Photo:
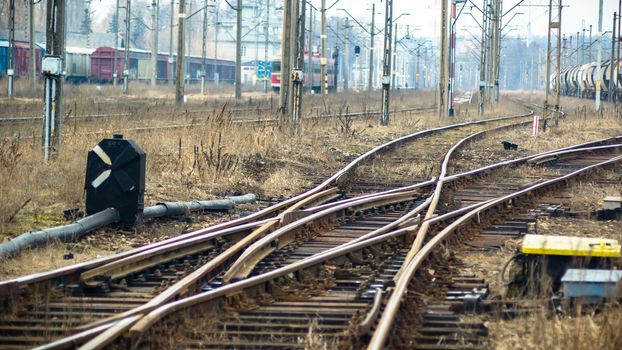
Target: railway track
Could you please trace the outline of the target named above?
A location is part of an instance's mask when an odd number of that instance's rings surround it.
[[[18,323],[31,324],[30,331],[38,334],[25,336],[8,324],[6,341],[26,345],[37,343],[43,341],[39,331],[50,339],[59,334],[61,329],[71,328],[80,329],[77,324],[99,323],[120,312],[136,309],[138,305],[143,305],[152,296],[166,289],[170,285],[192,275],[197,266],[204,266],[206,261],[212,262],[210,267],[199,272],[202,278],[221,273],[216,265],[222,264],[221,268],[238,255],[242,247],[249,244],[253,240],[242,241],[240,237],[246,237],[257,230],[259,238],[268,224],[273,230],[281,219],[258,219],[288,206],[292,209],[299,209],[308,204],[334,199],[339,196],[335,189],[319,191],[338,178],[347,174],[359,163],[384,147],[380,147],[360,157],[335,176],[306,194],[280,204],[270,210],[259,213],[243,221],[231,223],[208,230],[200,230],[152,247],[146,247],[131,253],[54,272],[46,276],[32,276],[24,279],[5,283],[1,286],[7,295],[14,296],[24,291],[33,302],[33,306],[25,312],[22,320],[13,320]],[[62,315],[69,315],[62,327],[55,327],[55,332],[46,333],[46,326],[34,322],[42,313],[56,317]],[[398,193],[379,198],[385,201],[395,197],[401,203],[414,200],[413,194],[402,195]],[[40,308],[39,295],[45,295],[49,298],[50,289],[61,292],[58,298],[46,299],[42,305],[46,305],[44,309]],[[57,283],[39,288],[54,279]],[[403,140],[395,140],[393,144],[408,141],[408,137]],[[171,295],[160,299],[159,303],[166,301]],[[228,250],[230,254],[225,257],[221,253]],[[437,132],[442,132],[447,128],[440,128]],[[369,202],[364,202],[362,206],[368,206]],[[411,138],[421,137],[420,133]],[[355,207],[348,203],[347,208]],[[220,259],[213,259],[217,255]]]
[[[258,107],[256,108],[243,108],[215,109],[217,108],[200,110],[186,110],[182,113],[173,113],[174,117],[199,115],[202,114],[216,114],[222,112],[230,113],[234,115],[238,115],[253,112],[261,113],[272,112],[272,108],[268,107]],[[70,121],[96,121],[104,119],[114,119],[131,117],[142,112],[138,111],[133,112],[116,113],[102,114],[89,114],[69,116],[64,119],[69,122]],[[11,125],[15,124],[34,123],[38,123],[42,121],[42,116],[32,116],[28,117],[0,117],[0,124],[7,124]],[[168,112],[162,112],[150,113],[150,117],[160,118],[171,117],[171,113],[167,111]]]
[[[249,120],[243,116],[248,113],[265,114],[275,114],[275,110],[271,107],[241,108],[223,108],[219,109],[191,110],[186,110],[181,113],[161,112],[149,112],[151,118],[190,117],[197,115],[213,114],[215,115],[220,113],[227,114],[231,114],[235,119],[244,121]],[[98,121],[104,119],[115,119],[132,117],[139,113],[148,113],[136,111],[136,112],[115,113],[105,114],[86,114],[66,117],[64,121],[69,122]],[[31,116],[29,117],[0,117],[0,124],[7,124],[9,125],[41,122],[42,116]],[[356,118],[382,115],[382,111],[377,111],[370,110],[366,111],[342,113],[342,117],[351,117]],[[392,113],[421,112],[434,110],[434,107],[411,107],[392,110]],[[338,114],[319,113],[311,114],[310,118],[329,118],[336,117]]]
[[[213,112],[216,117],[216,123],[230,123],[236,125],[256,125],[261,126],[278,124],[281,120],[272,116],[248,118],[244,113],[264,109],[225,110],[215,111],[197,111],[174,117],[190,119],[190,122],[175,123],[157,118],[155,120],[163,121],[163,125],[154,125],[150,122],[143,126],[114,128],[115,132],[147,132],[169,130],[181,130],[210,125],[211,120],[192,116],[194,114]],[[5,131],[9,133],[8,137],[14,137],[18,134],[21,139],[32,139],[39,138],[39,130],[35,122],[42,121],[42,117],[22,118],[0,118],[0,126],[4,123],[8,125],[24,125],[31,129],[24,130],[6,129]],[[97,131],[75,131],[78,126],[77,122],[101,122],[107,119],[108,115],[93,115],[89,116],[68,118],[64,120],[67,127],[73,129],[70,133],[66,131],[63,135],[69,136],[74,135],[96,135],[109,134],[110,130],[103,128]],[[371,118],[380,115],[381,111],[365,111],[361,112],[352,112],[340,114],[323,114],[311,115],[305,119],[316,120],[325,120],[337,118]],[[411,108],[396,109],[391,112],[395,114],[404,113],[419,113],[434,110],[434,107],[415,107]],[[129,112],[113,115],[119,117],[130,116]],[[272,114],[272,109],[266,109],[266,114]]]
[[[403,266],[400,276],[395,279],[396,286],[387,302],[383,315],[367,349],[396,348],[437,349],[488,348],[488,330],[483,319],[466,316],[474,311],[469,309],[469,298],[484,299],[478,307],[483,313],[492,313],[491,320],[499,316],[514,317],[540,310],[544,302],[537,300],[516,300],[498,299],[499,288],[492,293],[490,285],[496,282],[489,276],[476,275],[472,271],[483,271],[481,260],[466,257],[477,251],[494,251],[502,247],[510,240],[522,238],[539,218],[553,216],[563,201],[557,194],[572,178],[581,177],[586,178],[588,173],[602,167],[612,167],[622,160],[622,153],[618,147],[600,149],[603,153],[578,153],[567,151],[532,159],[527,163],[540,164],[534,172],[518,175],[509,173],[486,176],[454,189],[452,205],[448,210],[438,210],[438,218],[466,207],[473,209],[453,222],[445,223],[434,222],[433,227],[422,240],[423,244]],[[460,259],[452,258],[450,251],[459,252]],[[486,269],[495,268],[487,265]],[[407,294],[406,290],[415,291]],[[544,195],[551,190],[552,194]]]
[[[353,170],[361,163],[387,149],[423,136],[418,133],[376,148],[363,155],[315,189],[246,218],[196,232],[119,256],[0,284],[6,302],[16,306],[20,297],[33,301],[21,310],[12,310],[18,318],[11,316],[1,323],[0,334],[17,347],[45,343],[68,334],[75,334],[50,345],[58,346],[85,342],[100,333],[103,338],[121,333],[141,319],[149,320],[150,313],[166,308],[174,299],[192,300],[193,294],[218,293],[238,283],[256,280],[311,261],[319,255],[342,253],[338,247],[348,244],[356,248],[365,243],[365,251],[351,250],[342,258],[351,262],[345,268],[367,266],[367,272],[348,277],[345,271],[333,286],[344,293],[320,292],[311,303],[299,300],[302,310],[325,297],[327,312],[338,307],[340,300],[353,300],[351,311],[360,316],[365,313],[353,306],[358,302],[363,311],[380,299],[377,287],[384,292],[386,285],[374,283],[376,265],[386,260],[388,253],[396,251],[395,242],[373,241],[379,237],[396,238],[412,231],[403,229],[386,233],[413,218],[413,213],[422,210],[428,192],[436,182],[431,181],[406,188],[385,188],[384,193],[357,197],[342,196],[337,188],[328,186],[345,178],[352,179]],[[390,284],[407,251],[402,246],[380,279]],[[274,285],[275,289],[291,296],[288,283]],[[275,324],[296,318],[292,314],[284,318],[275,316]],[[249,320],[257,320],[262,313],[247,314]],[[259,302],[254,306],[270,308],[272,304]],[[108,341],[100,342],[97,337],[92,341],[104,346]],[[316,217],[324,217],[324,222],[312,222]],[[296,275],[299,285],[307,279]],[[299,335],[290,334],[289,343]],[[348,319],[342,314],[336,313],[338,318]],[[340,335],[331,341],[343,341]],[[448,130],[440,128],[431,134]],[[312,286],[306,291],[314,293]],[[239,323],[238,329],[246,327]],[[300,325],[299,332],[306,328]]]
[[[350,241],[337,248],[318,252],[301,260],[289,261],[286,256],[280,262],[282,266],[271,266],[267,270],[263,264],[255,269],[257,273],[246,278],[217,288],[207,285],[203,292],[154,310],[145,317],[123,320],[86,345],[86,348],[104,346],[114,335],[127,334],[130,341],[139,342],[143,339],[142,345],[154,348],[170,347],[177,348],[307,348],[314,340],[308,338],[319,337],[319,344],[337,347],[347,344],[364,344],[366,331],[373,328],[373,321],[382,308],[381,295],[388,292],[391,288],[393,281],[408,253],[407,245],[401,239],[414,229],[417,225],[407,227],[354,243]],[[439,217],[436,221],[454,220],[465,210],[460,209]],[[182,321],[187,317],[194,322],[196,313],[204,321],[200,329]],[[464,285],[477,283],[463,278]],[[551,181],[563,181],[561,176]],[[269,266],[275,260],[268,259]],[[284,257],[278,254],[272,258]],[[151,333],[144,334],[149,328]],[[295,248],[290,252],[296,254]]]

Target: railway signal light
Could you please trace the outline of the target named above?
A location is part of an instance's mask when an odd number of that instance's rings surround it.
[[[360,46],[356,45],[358,46],[355,46],[354,50],[356,57],[359,57],[361,50]]]
[[[133,140],[123,139],[123,135],[115,134],[112,139],[104,139],[88,153],[85,182],[86,200],[86,211],[88,216],[109,208],[114,208],[118,210],[120,215],[120,224],[132,226],[141,221],[144,202],[146,154]]]

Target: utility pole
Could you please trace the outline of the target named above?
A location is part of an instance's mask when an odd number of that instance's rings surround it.
[[[370,35],[371,35],[370,46],[369,60],[368,81],[368,91],[372,91],[373,85],[373,79],[374,57],[374,52],[375,30],[375,3],[372,3],[372,17]]]
[[[171,11],[169,31],[169,69],[168,80],[170,85],[173,85],[174,80],[174,67],[173,62],[174,64],[173,55],[173,39],[174,17],[174,1],[176,0],[171,0],[170,11]]]
[[[598,41],[596,69],[596,74],[595,72],[597,78],[595,83],[596,85],[595,108],[596,112],[600,112],[601,108],[601,81],[603,76],[602,71],[602,39],[603,5],[603,0],[599,0],[599,9],[598,32],[598,36],[597,41]]]
[[[216,20],[215,27],[214,32],[215,30],[214,37],[214,58],[216,59],[218,58],[218,54],[219,34],[219,28],[220,24],[219,17],[220,4],[220,0],[216,0]]]
[[[313,50],[314,22],[313,12],[314,10],[312,6],[310,6],[309,11],[309,26],[308,49],[308,58],[307,56],[308,62],[307,64],[308,68],[308,88],[311,93],[313,91],[314,77],[313,53]]]
[[[617,31],[616,33],[616,26],[617,14],[615,11],[613,14],[613,25],[611,28],[611,60],[610,58],[611,65],[609,69],[609,86],[607,86],[607,99],[609,102],[613,102],[613,96],[615,92],[616,85],[613,79],[613,71],[616,70],[616,65],[614,64],[615,52],[615,43]]]
[[[268,74],[267,70],[269,66],[268,60],[269,60],[268,54],[269,50],[269,36],[270,14],[270,0],[265,0],[266,4],[265,10],[266,14],[265,20],[264,33],[265,40],[264,47],[264,93],[268,93]]]
[[[500,64],[500,50],[501,14],[501,4],[502,0],[493,0],[494,4],[493,13],[494,22],[493,33],[493,50],[492,54],[494,58],[492,62],[493,66],[492,68],[493,74],[492,78],[493,80],[493,96],[495,104],[497,104],[499,100],[499,86]]]
[[[292,79],[297,66],[298,48],[298,43],[299,39],[298,35],[299,25],[299,20],[298,15],[300,8],[300,0],[293,0],[290,9],[290,19],[291,23],[290,28],[290,42],[288,43],[290,48],[290,55],[289,59],[290,65],[290,74],[285,77],[289,82],[288,109],[292,114],[291,119],[293,122],[293,116],[296,112],[294,109],[294,102],[295,96],[293,79]]]
[[[552,34],[556,36],[557,47],[556,48],[556,83],[557,89],[556,93],[554,119],[555,126],[558,126],[559,122],[560,97],[561,93],[560,83],[561,61],[561,30],[562,0],[549,0],[549,17],[547,49],[547,56],[546,75],[545,79],[546,83],[545,89],[546,93],[543,115],[548,117],[549,113],[549,106],[550,90],[551,60]],[[554,16],[555,7],[557,7],[557,15]],[[597,83],[597,89],[599,89],[599,83]],[[556,2],[558,4],[554,6]]]
[[[279,104],[279,111],[280,109],[282,119],[286,118],[289,112],[289,108],[290,92],[289,87],[291,71],[290,60],[290,45],[285,43],[290,43],[291,31],[291,12],[292,0],[283,0],[283,20],[281,46],[281,62],[280,81]]]
[[[151,59],[152,67],[153,73],[152,71],[151,84],[152,86],[156,86],[157,82],[157,64],[158,42],[158,36],[159,26],[158,22],[159,14],[159,0],[152,0],[151,8],[152,12],[152,55]]]
[[[586,30],[585,27],[585,23],[583,20],[582,37],[581,56],[581,64],[587,63],[585,62],[586,52],[586,45],[585,40],[586,42],[585,34]]]
[[[204,0],[203,3],[204,8],[203,9],[203,17],[202,40],[202,57],[201,80],[201,94],[205,94],[205,89],[206,67],[207,45],[207,18],[208,20],[207,12],[208,14],[207,7],[208,7],[207,0]]]
[[[327,88],[328,82],[328,78],[326,70],[327,61],[326,52],[326,43],[327,35],[326,28],[327,30],[326,15],[326,0],[321,0],[321,32],[322,30],[321,39],[321,67],[321,93],[323,97],[328,93]]]
[[[620,35],[622,28],[621,24],[622,22],[622,0],[619,0],[617,30],[617,35],[616,39],[617,45],[616,51],[617,73],[618,77],[615,77],[616,81],[619,79],[620,73],[619,66],[620,68]],[[617,104],[618,94],[614,95],[614,101],[617,112]]]
[[[116,0],[115,19],[115,44],[113,56],[113,86],[116,87],[118,78],[118,66],[117,62],[118,50],[119,25],[119,1],[121,0]]]
[[[177,54],[175,85],[175,96],[176,104],[181,105],[184,101],[185,76],[184,67],[184,49],[185,27],[185,20],[186,16],[185,9],[185,0],[179,0],[178,15],[178,31]]]
[[[236,54],[235,87],[235,99],[237,100],[241,99],[242,95],[241,88],[241,63],[242,47],[241,43],[242,39],[242,16],[243,12],[242,10],[243,4],[243,0],[237,0],[236,33]]]
[[[494,63],[494,29],[495,25],[494,16],[494,12],[495,0],[489,0],[488,5],[488,9],[487,14],[488,18],[487,35],[488,36],[486,49],[487,54],[486,79],[486,98],[489,105],[492,100],[493,71]]]
[[[455,45],[456,37],[455,39],[456,11],[456,0],[451,0],[451,14],[450,29],[449,52],[449,75],[448,98],[448,117],[454,117],[453,99],[453,95],[455,75],[455,71],[454,67],[455,63]]]
[[[36,77],[35,53],[34,38],[34,0],[28,0],[29,8],[29,74],[29,82],[30,90],[34,92]]]
[[[345,17],[345,24],[344,28],[345,32],[345,51],[343,59],[344,83],[344,92],[347,92],[349,89],[349,84],[350,66],[349,62],[350,58],[350,53],[349,49],[350,45],[350,31],[349,18]]]
[[[483,14],[482,27],[482,31],[480,53],[480,69],[479,92],[479,114],[480,116],[484,114],[485,98],[486,76],[486,70],[487,54],[486,49],[488,40],[487,35],[488,11],[487,0],[484,0],[484,5],[482,9]]]
[[[382,90],[382,110],[383,112],[381,122],[382,125],[388,125],[390,120],[389,116],[390,100],[390,89],[392,68],[391,64],[392,46],[392,29],[393,25],[392,21],[393,7],[393,0],[385,0],[385,25],[383,65]]]
[[[396,83],[397,55],[397,47],[398,25],[399,24],[395,23],[395,29],[393,37],[393,47],[392,58],[393,62],[392,62],[391,83],[391,89],[394,90],[396,89]]]
[[[592,62],[592,26],[590,23],[589,28],[589,35],[588,44],[586,48],[587,52],[588,62]]]
[[[14,62],[15,50],[15,37],[14,39],[15,31],[15,0],[9,0],[9,36],[8,59],[7,72],[8,80],[8,84],[7,95],[10,100],[13,96],[13,84],[15,64]]]
[[[302,116],[302,104],[304,77],[304,63],[305,29],[306,7],[306,1],[302,0],[301,7],[299,1],[295,0],[297,9],[300,5],[300,11],[294,11],[298,13],[297,24],[297,36],[295,72],[291,76],[293,88],[293,110],[292,119],[297,131],[297,126]]]
[[[44,159],[49,160],[52,154],[60,151],[61,144],[62,92],[62,84],[63,80],[62,75],[64,45],[65,21],[65,0],[47,0],[46,13],[46,54],[43,61],[42,67],[46,67],[41,71],[45,76],[44,103],[44,125],[43,129],[44,153]]]
[[[123,93],[126,94],[128,93],[129,77],[128,78],[129,72],[129,58],[130,36],[131,0],[126,0],[126,4],[125,35],[124,45],[125,53],[124,61],[123,80]]]
[[[620,35],[622,27],[621,25],[622,19],[622,0],[619,0],[617,28],[616,43],[617,41],[616,54],[616,66],[617,76],[615,77],[616,81],[619,79],[620,73],[619,67],[620,65]],[[613,97],[614,101],[614,105],[617,112],[617,104],[618,94],[616,93]],[[617,86],[617,83],[616,85],[613,86]]]
[[[446,115],[446,110],[445,106],[446,100],[446,96],[445,94],[447,85],[447,1],[441,0],[441,20],[440,37],[439,58],[440,56],[439,65],[439,75],[438,88],[437,105],[439,117],[442,117]]]
[[[577,49],[576,54],[577,66],[581,66],[580,48],[579,44],[580,40],[580,33],[581,32],[577,31],[577,35],[576,46],[577,44],[576,51]],[[580,94],[580,90],[581,84],[577,84],[576,95],[577,97],[581,97]]]
[[[416,68],[414,85],[415,89],[419,89],[420,69],[420,47],[417,47],[416,54]]]

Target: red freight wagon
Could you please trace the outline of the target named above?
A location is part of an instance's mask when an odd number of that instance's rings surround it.
[[[30,50],[29,43],[24,41],[15,40],[14,57],[14,77],[27,77],[29,70],[29,62]],[[8,40],[0,39],[0,77],[6,74],[8,62]],[[39,73],[43,50],[39,44],[35,44],[35,60],[36,72]]]
[[[29,62],[30,50],[29,43],[24,41],[19,41],[15,40],[15,75],[19,77],[24,77],[28,76],[29,68]],[[35,44],[35,60],[36,72],[39,73],[40,71],[40,64],[42,59],[41,55],[43,51]]]
[[[115,49],[111,47],[107,47],[103,46],[96,49],[91,55],[91,78],[93,81],[104,82],[111,82],[113,78],[114,57]],[[123,70],[123,57],[118,50],[117,53],[117,79],[121,79]]]

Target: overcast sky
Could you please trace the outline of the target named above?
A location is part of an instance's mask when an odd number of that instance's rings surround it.
[[[437,35],[440,16],[440,0],[394,0],[394,16],[403,13],[410,13],[410,16],[403,17],[397,22],[405,25],[418,26],[420,35],[425,36]],[[547,34],[548,11],[548,0],[524,0],[521,5],[505,16],[504,20],[508,21],[515,12],[524,13],[515,17],[510,24],[517,26],[510,35],[514,36],[518,34],[526,37],[528,25],[531,21],[531,31],[533,35],[543,36]],[[564,7],[562,13],[562,32],[567,33],[574,33],[582,28],[582,21],[586,22],[586,27],[592,24],[594,36],[596,35],[598,22],[598,0],[563,0]],[[369,21],[372,0],[341,0],[330,12],[339,13],[335,9],[341,7],[346,9],[355,17]],[[611,29],[613,12],[617,10],[618,0],[603,0],[603,32]],[[475,8],[471,9],[470,1],[466,6],[457,24],[459,26],[472,27],[476,26],[475,21],[467,14],[471,11],[478,20],[481,20],[481,13]],[[504,0],[503,5],[503,12],[505,13],[521,0]],[[385,3],[376,2],[377,13],[383,16]],[[482,7],[482,0],[472,0],[478,7]],[[326,0],[327,6],[333,3],[333,0]],[[321,0],[311,0],[315,4],[319,4]],[[458,9],[462,6],[458,3]]]
[[[401,28],[405,29],[408,24],[412,29],[418,28],[414,35],[428,37],[437,35],[440,14],[440,0],[394,0],[394,16],[396,17],[403,13],[410,13],[409,17],[404,15],[398,22]],[[507,29],[514,25],[514,29],[509,35],[514,36],[518,35],[525,37],[528,33],[528,24],[531,23],[531,33],[536,36],[545,36],[547,32],[548,12],[548,0],[524,0],[521,5],[504,17],[505,22],[511,19],[514,13],[523,13],[513,18]],[[594,37],[596,36],[598,21],[598,0],[564,0],[562,27],[563,33],[575,33],[581,29],[584,20],[587,28],[592,23]],[[328,16],[345,16],[344,12],[337,9],[344,8],[363,24],[369,24],[371,16],[371,0],[340,0],[328,12]],[[480,21],[482,15],[468,2],[458,22],[458,29],[465,28],[476,31],[476,23],[469,14],[470,11]],[[114,7],[115,0],[93,1],[96,18],[103,22],[107,23]],[[613,12],[617,10],[618,0],[602,0],[604,5],[603,10],[603,32],[611,29]],[[382,25],[383,21],[385,3],[376,0],[376,20],[377,26]],[[505,0],[502,5],[504,14],[521,0]],[[311,0],[315,7],[319,7],[322,0]],[[471,0],[481,8],[483,0]],[[327,6],[331,6],[336,0],[326,0]],[[199,3],[203,0],[191,0]],[[254,0],[245,0],[247,4]],[[223,5],[225,0],[219,0]],[[230,0],[234,5],[236,0]]]

